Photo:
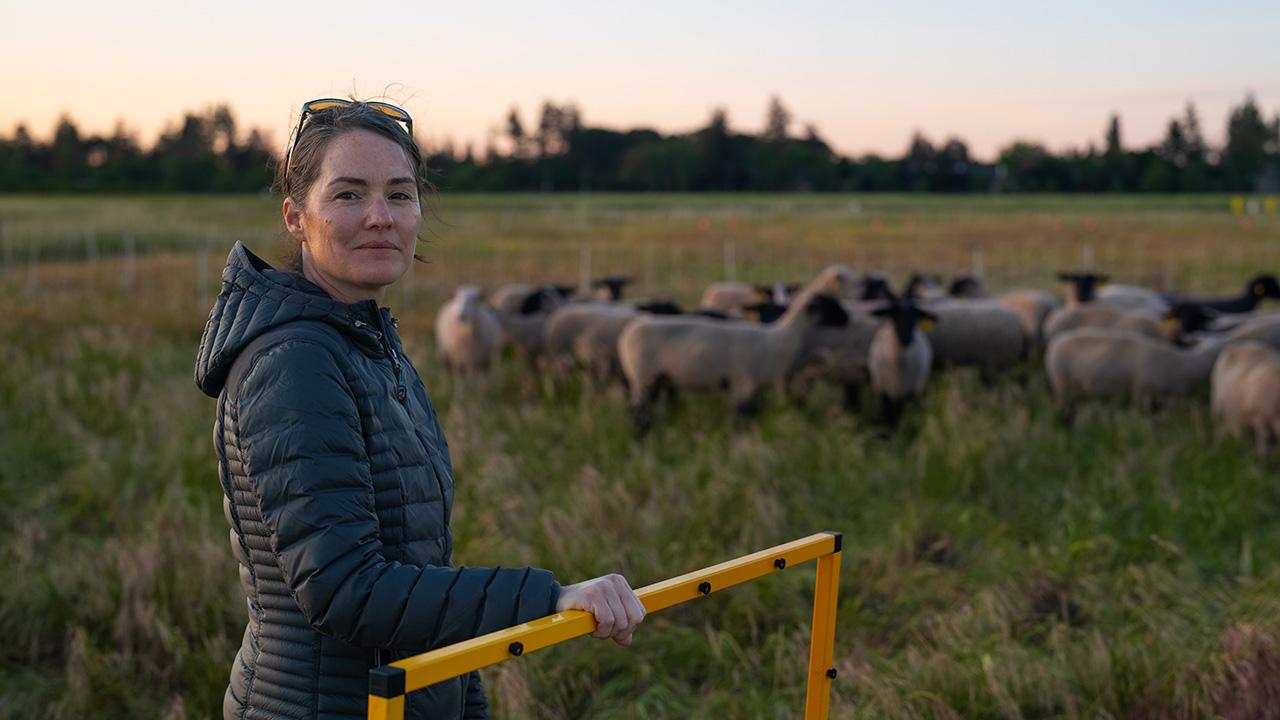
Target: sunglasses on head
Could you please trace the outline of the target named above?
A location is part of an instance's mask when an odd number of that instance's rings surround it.
[[[302,130],[308,117],[313,114],[334,108],[345,108],[357,104],[353,101],[333,98],[323,98],[307,102],[302,107],[299,123],[295,131],[291,145],[286,158],[285,169],[287,173],[292,154],[298,142]],[[413,128],[413,121],[408,112],[401,108],[384,102],[371,101],[362,103],[404,124],[407,132],[412,138]]]

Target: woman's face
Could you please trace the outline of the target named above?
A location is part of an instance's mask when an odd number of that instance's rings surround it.
[[[333,137],[325,151],[319,175],[309,192],[303,209],[286,197],[283,208],[286,225],[293,237],[301,243],[304,275],[339,301],[351,303],[369,298],[382,303],[385,288],[401,278],[411,265],[421,219],[415,173],[405,152],[394,142],[369,130],[355,130]]]

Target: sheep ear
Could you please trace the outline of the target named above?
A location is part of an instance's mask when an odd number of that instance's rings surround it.
[[[870,314],[877,317],[887,317],[891,315],[893,311],[892,305],[885,304],[874,308],[870,310]]]

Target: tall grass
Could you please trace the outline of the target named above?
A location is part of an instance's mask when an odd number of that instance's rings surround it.
[[[576,382],[557,387],[531,377],[520,363],[504,361],[486,386],[448,378],[434,358],[430,330],[434,307],[452,284],[549,277],[575,279],[588,247],[594,272],[648,272],[653,290],[687,301],[724,272],[724,242],[731,241],[740,278],[806,277],[827,262],[943,270],[967,266],[980,244],[990,283],[1053,286],[1043,268],[1081,259],[1081,247],[1092,244],[1095,264],[1139,280],[1154,267],[1199,288],[1233,290],[1253,268],[1280,265],[1280,221],[1237,217],[1215,208],[1041,199],[1018,203],[925,202],[838,198],[563,199],[445,197],[428,265],[391,294],[407,345],[441,413],[457,471],[456,561],[463,564],[539,565],[568,582],[618,570],[638,586],[823,529],[842,530],[845,537],[833,717],[1266,717],[1280,706],[1280,496],[1275,469],[1235,442],[1216,440],[1202,397],[1152,417],[1128,408],[1089,406],[1069,432],[1056,422],[1040,371],[986,388],[966,372],[936,378],[902,434],[882,441],[867,420],[844,414],[836,390],[822,387],[804,408],[773,397],[756,423],[734,423],[721,396],[684,395],[660,407],[656,432],[637,442],[620,392]],[[269,204],[254,198],[203,203],[181,198],[107,201],[0,199],[0,218],[14,259],[0,274],[0,572],[0,717],[215,717],[246,616],[227,536],[211,443],[214,404],[191,384],[194,351],[212,296],[199,294],[198,270],[212,289],[231,238],[263,250],[275,232]],[[485,672],[498,718],[797,717],[802,705],[813,570],[797,568],[652,616],[629,650],[581,639]],[[142,231],[154,216],[180,227],[187,212],[208,226],[129,259],[117,252],[25,262],[25,233],[58,225],[64,206],[101,233]]]

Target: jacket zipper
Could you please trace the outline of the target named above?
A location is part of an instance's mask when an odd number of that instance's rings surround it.
[[[399,354],[395,349],[387,333],[372,328],[370,324],[352,316],[353,324],[358,328],[369,327],[374,333],[381,346],[390,359],[397,382],[396,397],[403,404],[407,404],[407,388],[402,365],[399,358]],[[378,315],[381,326],[381,311],[375,307],[374,312]]]

